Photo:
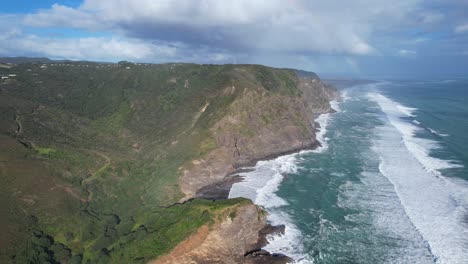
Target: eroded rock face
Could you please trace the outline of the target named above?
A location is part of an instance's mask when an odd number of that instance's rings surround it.
[[[243,88],[242,95],[232,103],[227,114],[212,127],[211,131],[215,138],[217,147],[200,159],[192,163],[190,168],[184,170],[181,180],[181,188],[187,197],[194,197],[199,190],[206,186],[212,185],[223,180],[225,176],[244,166],[253,164],[258,160],[270,158],[283,154],[316,147],[319,143],[315,139],[316,126],[314,119],[319,114],[332,111],[329,101],[337,97],[337,92],[323,83],[318,79],[298,78],[298,86],[302,94],[300,96],[284,95],[276,93],[262,92],[258,89]]]
[[[243,263],[246,264],[281,264],[290,263],[294,260],[286,256],[282,255],[272,254],[267,251],[263,250],[257,251],[250,255],[245,257]]]
[[[196,234],[193,235],[180,244],[170,253],[152,262],[152,264],[162,264],[223,263],[229,264],[240,263],[263,263],[261,262],[255,262],[255,259],[261,260],[272,259],[285,259],[287,258],[276,257],[269,254],[246,254],[256,250],[257,244],[261,239],[259,231],[267,226],[265,216],[259,208],[252,204],[246,204],[238,207],[235,212],[235,217],[231,214],[225,215],[223,219],[219,220],[210,228],[206,226],[201,227]],[[275,263],[286,263],[284,262],[272,262]],[[271,262],[262,262],[265,263],[273,263]]]

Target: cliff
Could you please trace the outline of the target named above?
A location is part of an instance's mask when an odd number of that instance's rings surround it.
[[[305,149],[311,149],[321,144],[315,139],[316,125],[314,119],[320,114],[334,111],[330,106],[329,101],[337,99],[338,95],[335,89],[321,82],[318,77],[302,77],[298,76],[293,79],[298,90],[296,96],[291,96],[253,88],[231,86],[231,92],[237,89],[241,89],[241,95],[231,104],[226,113],[210,130],[215,138],[217,147],[201,157],[193,160],[185,167],[181,181],[181,187],[187,198],[196,197],[225,198],[229,191],[229,186],[236,180],[228,176],[246,165],[253,165],[256,161],[294,152]],[[232,221],[228,219],[213,226],[213,230],[209,232],[205,229],[201,230],[194,236],[183,242],[170,254],[162,258],[153,264],[175,263],[286,263],[290,260],[287,256],[272,257],[271,253],[259,250],[266,241],[259,231],[268,228],[265,217],[257,215],[252,207],[237,211],[239,216]],[[186,247],[195,243],[197,247]]]
[[[317,78],[300,77],[294,76],[292,80],[296,89],[294,95],[285,95],[257,87],[238,87],[232,86],[231,91],[238,89],[242,90],[239,96],[229,107],[225,115],[210,128],[216,143],[216,148],[199,158],[192,160],[190,164],[185,167],[181,182],[182,191],[189,197],[203,194],[203,188],[230,179],[225,177],[243,166],[252,165],[255,161],[301,150],[313,148],[319,144],[315,138],[316,125],[314,120],[317,115],[332,111],[329,102],[337,97],[336,90],[324,84]]]
[[[208,241],[216,241],[216,234],[227,234],[237,227],[217,218],[232,207],[244,203],[240,200],[209,201],[189,198],[204,197],[203,190],[227,182],[225,177],[243,166],[268,157],[316,146],[314,115],[332,110],[328,101],[336,96],[336,90],[325,85],[313,74],[307,75],[288,69],[276,69],[257,65],[134,64],[101,64],[85,62],[51,62],[46,67],[33,63],[23,63],[8,69],[0,67],[0,75],[17,75],[0,84],[0,141],[2,210],[1,230],[4,235],[0,241],[0,262],[144,263],[166,254],[188,237],[209,228]],[[244,221],[243,225],[252,225],[252,229],[243,231],[249,243],[260,236],[254,229],[265,225],[251,223],[243,214],[254,216],[252,209],[239,211],[231,221]],[[231,244],[234,253],[225,259],[235,259],[249,249],[245,244]]]
[[[259,248],[263,245],[262,241],[264,238],[259,230],[263,230],[267,225],[264,213],[254,205],[250,204],[245,204],[237,207],[228,213],[221,214],[218,220],[210,227],[206,225],[199,228],[195,233],[178,245],[168,254],[161,257],[149,263],[154,264],[163,264],[216,263],[243,263],[247,264],[254,263],[287,263],[290,259],[285,256],[273,256],[265,252],[260,252]]]

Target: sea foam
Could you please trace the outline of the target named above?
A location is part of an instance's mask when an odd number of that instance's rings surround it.
[[[327,130],[327,126],[329,122],[331,115],[330,113],[325,113],[318,116],[315,120],[319,125],[320,127],[316,133],[316,140],[320,142],[321,144],[322,145],[315,149],[314,148],[313,152],[318,153],[325,151],[328,147],[328,138],[325,137]],[[339,106],[339,102],[335,100],[334,100],[330,102],[331,107],[337,112],[341,112],[341,110]]]
[[[429,128],[426,129],[428,130],[433,134],[443,137],[446,137],[450,135],[442,133],[441,133],[433,129]]]
[[[254,203],[263,207],[268,212],[267,221],[273,225],[285,225],[285,231],[284,235],[269,235],[267,239],[269,243],[264,249],[274,253],[282,253],[292,258],[299,263],[306,260],[306,256],[303,252],[302,243],[302,235],[299,229],[293,223],[289,215],[280,208],[288,203],[284,200],[275,194],[285,174],[298,172],[297,160],[300,153],[282,156],[272,160],[262,161],[257,162],[252,171],[240,173],[244,180],[233,185],[230,191],[229,198],[243,197],[251,199]]]
[[[413,112],[418,109],[404,106],[396,102],[381,94],[375,93],[369,93],[369,97],[378,103],[381,108],[386,114],[389,121],[402,135],[403,141],[406,147],[410,152],[426,169],[435,174],[440,175],[438,170],[452,168],[461,167],[461,165],[457,164],[452,161],[435,158],[430,156],[430,151],[439,148],[439,145],[436,141],[417,137],[415,135],[420,128],[407,121],[402,119],[404,117],[414,117],[415,115]],[[417,121],[413,121],[413,123],[422,124]]]
[[[294,259],[296,263],[312,263],[307,254],[303,251],[302,234],[293,222],[290,216],[281,208],[287,204],[287,202],[275,194],[286,174],[295,173],[301,168],[297,165],[302,154],[312,152],[307,149],[298,153],[282,156],[275,159],[257,162],[252,171],[240,173],[239,175],[243,177],[243,181],[234,184],[231,189],[229,194],[229,198],[243,197],[251,199],[254,203],[263,207],[268,213],[267,220],[273,225],[285,225],[285,233],[282,235],[269,235],[267,239],[269,243],[264,249],[274,253],[279,253],[284,254]],[[328,148],[326,134],[326,128],[330,120],[330,113],[324,113],[314,120],[320,125],[316,134],[316,138],[321,144],[321,146],[311,151],[317,153],[324,151]],[[330,104],[336,111],[340,110],[338,102],[334,101]]]
[[[393,185],[406,213],[427,244],[437,263],[465,263],[468,258],[468,227],[466,221],[468,213],[468,184],[465,180],[444,177],[439,170],[459,167],[461,166],[451,161],[439,159],[430,156],[431,150],[439,147],[436,141],[417,137],[416,132],[421,128],[404,118],[415,116],[415,109],[406,107],[378,93],[370,93],[369,97],[378,104],[386,115],[386,125],[378,128],[379,139],[375,141],[375,148],[380,157],[380,163],[379,168],[381,172]]]

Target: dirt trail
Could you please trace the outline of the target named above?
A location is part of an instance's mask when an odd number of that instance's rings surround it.
[[[20,119],[19,115],[16,115],[15,119],[17,126],[17,131],[16,129],[15,133],[17,136],[21,134],[23,129],[23,127],[20,121]]]
[[[89,193],[87,199],[84,200],[87,202],[88,202],[92,201],[93,195],[92,191],[90,189],[86,188],[86,185],[98,177],[100,173],[104,171],[107,167],[111,165],[112,161],[106,154],[96,151],[91,151],[95,154],[105,159],[105,164],[94,172],[91,176],[83,180],[82,185],[88,192]]]
[[[111,159],[105,154],[101,152],[96,151],[92,151],[94,154],[95,152],[95,154],[100,156],[106,160],[106,164],[102,167],[108,166],[111,163]]]
[[[64,191],[68,193],[73,197],[81,201],[82,202],[88,202],[90,201],[90,197],[89,196],[86,198],[82,198],[79,194],[75,193],[75,191],[70,187],[66,186],[65,188],[64,186]]]
[[[105,164],[95,171],[90,177],[86,178],[83,182],[83,184],[86,184],[95,179],[99,176],[99,174],[105,170],[112,162],[112,161],[106,154],[96,151],[91,151],[95,154],[105,159]]]
[[[21,135],[23,131],[23,127],[20,121],[20,116],[18,115],[16,115],[15,119],[17,126],[17,130],[16,128],[15,135],[16,141],[28,149],[34,149],[35,145],[32,141],[26,139],[21,137]]]
[[[23,126],[20,120],[22,118],[21,117],[18,110],[16,110],[15,119],[16,125],[17,123],[17,128],[15,132],[15,136],[17,141],[24,146],[29,149],[30,149],[34,148],[35,144],[31,141],[20,137],[23,132]],[[24,115],[35,115],[39,109],[41,107],[39,106],[35,107],[30,113],[24,113]]]

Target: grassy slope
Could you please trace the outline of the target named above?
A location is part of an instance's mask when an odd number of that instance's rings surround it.
[[[8,239],[0,240],[2,259],[21,263],[30,260],[40,261],[103,262],[144,262],[169,250],[203,224],[209,222],[221,211],[234,205],[237,201],[208,202],[200,200],[165,208],[182,197],[178,187],[180,168],[190,160],[204,154],[216,146],[209,129],[222,117],[241,91],[227,92],[231,86],[244,87],[287,96],[299,96],[294,72],[250,65],[214,65],[170,64],[147,66],[113,67],[79,66],[75,62],[74,66],[49,66],[47,70],[41,70],[37,64],[23,64],[9,70],[1,69],[0,73],[17,73],[16,80],[1,84],[0,101],[1,133],[0,172],[2,180],[2,207],[11,218],[1,220],[1,230],[10,230]],[[31,142],[29,150],[18,142]],[[200,110],[207,105],[205,112]]]

